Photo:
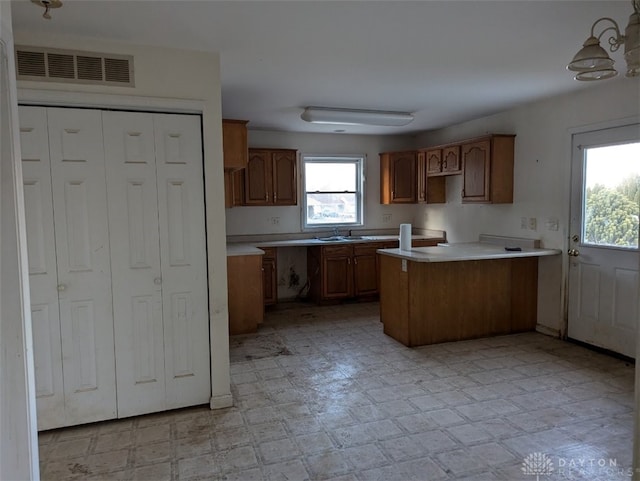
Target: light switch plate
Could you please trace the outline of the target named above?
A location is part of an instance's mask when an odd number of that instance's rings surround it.
[[[402,259],[401,264],[401,268],[402,272],[407,272],[407,261],[406,259]]]

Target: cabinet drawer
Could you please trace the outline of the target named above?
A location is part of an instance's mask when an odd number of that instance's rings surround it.
[[[386,243],[382,242],[375,243],[370,243],[355,245],[353,247],[355,256],[367,255],[371,255],[375,254],[378,249],[386,248]]]
[[[322,247],[322,255],[325,256],[352,256],[352,246],[346,245],[335,245],[333,246],[326,246]]]

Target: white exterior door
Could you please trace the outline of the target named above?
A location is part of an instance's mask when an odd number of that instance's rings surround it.
[[[118,399],[118,416],[123,417],[165,410],[164,338],[162,304],[162,277],[161,273],[155,150],[153,115],[144,113],[116,112],[103,112],[103,125],[107,178],[115,334],[116,372]]]
[[[44,430],[61,426],[64,419],[64,393],[59,306],[58,302],[56,252],[52,198],[51,173],[46,109],[38,107],[21,107],[19,113],[26,220],[33,337],[37,408],[38,414],[38,430]]]
[[[574,135],[573,142],[572,187],[569,265],[568,337],[635,358],[636,338],[638,327],[638,300],[639,278],[638,235],[640,160],[640,124]]]
[[[110,255],[101,115],[99,111],[75,109],[51,109],[47,109],[52,183],[56,249],[65,400],[66,425],[113,418],[116,414],[116,403],[110,259]]]
[[[209,329],[208,313],[206,261],[206,236],[204,226],[204,201],[202,148],[200,118],[195,116],[156,114],[154,120],[158,196],[162,282],[167,408],[176,408],[209,402],[210,392]]]

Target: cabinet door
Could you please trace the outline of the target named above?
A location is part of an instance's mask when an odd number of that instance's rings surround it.
[[[272,305],[277,303],[277,266],[275,258],[262,258],[263,279],[264,305]]]
[[[267,150],[259,150],[249,149],[249,159],[245,174],[245,205],[268,205],[271,201],[272,171],[271,152]]]
[[[449,174],[455,173],[459,173],[461,169],[460,162],[460,146],[450,146],[452,147],[447,147],[442,150],[442,172]]]
[[[462,202],[485,202],[490,201],[490,139],[463,145],[461,149],[463,166],[463,183]]]
[[[244,205],[245,191],[245,169],[235,171],[231,172],[230,177],[232,193],[232,197],[231,200],[232,206],[240,206]]]
[[[56,260],[49,146],[47,127],[46,109],[41,107],[21,107],[19,113],[26,225],[34,359],[38,430],[46,430],[62,426],[64,422],[64,406],[63,373],[58,293],[56,287],[58,283]]]
[[[296,184],[296,151],[276,151],[272,153],[272,162],[273,194],[272,203],[278,205],[297,205]]]
[[[322,299],[338,299],[352,296],[353,289],[352,250],[351,246],[346,246],[334,246],[322,248]]]
[[[433,150],[426,151],[427,171],[428,174],[439,174],[442,170],[442,150],[438,149]]]
[[[417,152],[417,199],[418,203],[427,203],[427,175],[426,152]]]
[[[415,203],[417,198],[416,195],[416,179],[417,175],[416,156],[416,152],[402,152],[391,154],[391,180],[392,184],[391,203]]]
[[[222,123],[223,137],[224,169],[238,169],[245,168],[247,164],[248,158],[247,130],[246,125],[247,121],[223,119]]]
[[[116,418],[116,391],[110,254],[101,112],[96,110],[47,108],[55,222],[63,367],[66,419],[59,424],[71,425]]]
[[[103,130],[104,134],[110,233],[117,391],[118,395],[118,417],[125,417],[165,410],[164,344],[158,206],[153,118],[151,114],[126,112],[103,112]]]
[[[371,252],[371,254],[355,256],[353,259],[354,263],[354,292],[355,296],[374,295],[378,293],[377,260],[377,254]]]
[[[164,327],[166,404],[169,409],[208,403],[210,396],[210,357],[209,324],[204,216],[204,198],[202,152],[200,117],[187,115],[154,114],[154,126],[158,195],[161,264],[161,276]]]

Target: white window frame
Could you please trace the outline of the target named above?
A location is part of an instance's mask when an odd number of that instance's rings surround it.
[[[364,225],[364,206],[365,176],[366,154],[349,154],[345,155],[337,154],[301,154],[301,172],[302,211],[301,213],[303,230],[310,230],[329,229],[343,227],[356,227]],[[307,163],[344,163],[356,165],[356,222],[339,222],[333,223],[309,224],[307,220],[307,211],[306,170]]]

